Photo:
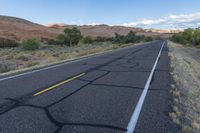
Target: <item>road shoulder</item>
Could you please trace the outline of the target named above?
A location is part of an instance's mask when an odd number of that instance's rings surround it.
[[[175,83],[171,85],[171,92],[173,96],[173,112],[169,113],[173,121],[177,124],[182,127],[182,131],[185,132],[195,133],[200,132],[200,102],[199,104],[200,98],[199,96],[200,92],[200,63],[200,59],[199,61],[200,54],[197,49],[190,48],[182,46],[182,45],[171,42],[169,42],[169,54],[171,67],[172,71],[171,72],[174,82]]]

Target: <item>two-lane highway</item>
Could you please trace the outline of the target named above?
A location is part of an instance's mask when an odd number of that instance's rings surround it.
[[[170,108],[170,96],[169,92],[170,86],[169,63],[167,45],[166,41],[155,41],[149,43],[106,53],[56,65],[36,70],[8,76],[0,78],[0,132],[5,133],[54,133],[52,132],[63,133],[122,133],[126,132],[149,133],[178,133],[179,129],[171,121],[168,115]]]

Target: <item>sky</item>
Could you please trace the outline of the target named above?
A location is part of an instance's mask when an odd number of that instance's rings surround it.
[[[192,27],[200,27],[200,0],[0,0],[0,15],[12,16],[26,19],[33,22],[45,25],[45,24],[62,23],[68,24],[87,25],[103,24],[114,25],[118,25],[136,27],[148,28],[171,29],[178,29]]]

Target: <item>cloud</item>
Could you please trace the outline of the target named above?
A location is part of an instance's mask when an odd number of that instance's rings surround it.
[[[120,25],[130,27],[136,27],[153,28],[158,27],[162,28],[173,29],[184,29],[190,27],[195,28],[200,26],[200,12],[198,12],[196,13],[189,14],[171,15],[161,18],[157,19],[141,19],[135,22],[126,23],[122,24],[118,24]]]
[[[173,14],[163,17],[156,19],[150,19],[142,18],[144,19],[139,19],[136,21],[128,23],[118,24],[109,24],[107,25],[114,26],[118,26],[135,27],[148,28],[165,29],[182,29],[180,30],[187,28],[195,28],[200,27],[200,12],[195,12],[197,13],[185,14],[181,14],[177,15]],[[100,23],[92,22],[87,24],[83,24],[79,21],[77,22],[73,22],[68,24],[85,25],[91,25],[89,26],[101,25]],[[60,25],[65,25],[61,23]]]

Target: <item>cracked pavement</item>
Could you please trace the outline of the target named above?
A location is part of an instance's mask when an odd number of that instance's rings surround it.
[[[20,133],[24,132],[35,133],[94,133],[121,133],[125,132],[131,116],[139,99],[161,46],[164,41],[156,41],[153,42],[103,54],[99,56],[93,57],[42,71],[6,80],[0,82],[0,132],[7,133]],[[169,118],[168,113],[171,109],[170,104],[171,101],[169,91],[170,81],[168,52],[166,44],[160,58],[149,90],[135,131],[138,133],[175,133],[179,132],[179,128],[174,125]],[[86,74],[70,82],[57,87],[49,91],[37,96],[34,96],[35,93],[46,88],[61,82],[83,72]]]

